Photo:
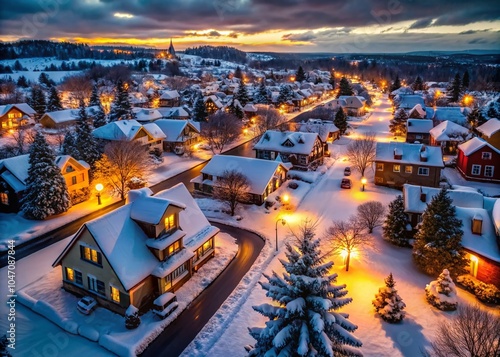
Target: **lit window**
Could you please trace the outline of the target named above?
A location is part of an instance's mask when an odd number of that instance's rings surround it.
[[[116,288],[114,286],[110,286],[111,296],[111,297],[113,301],[119,303],[120,301],[120,291]]]
[[[481,165],[472,165],[472,170],[471,174],[474,175],[480,175],[481,171]]]
[[[75,185],[77,182],[77,178],[78,177],[74,176],[70,179],[72,180],[72,185]]]
[[[101,265],[101,253],[96,251],[96,250],[86,246],[81,246],[81,258],[88,261]]]
[[[203,246],[203,250],[206,251],[212,248],[212,239],[210,239],[204,243]]]
[[[396,164],[394,165],[393,166],[393,172],[400,172],[400,165]]]
[[[73,282],[74,282],[75,278],[74,270],[71,268],[66,267],[66,280]]]
[[[167,231],[175,227],[174,224],[175,222],[174,218],[174,214],[171,214],[171,215],[165,218],[165,230],[167,230]]]
[[[405,166],[405,173],[411,174],[412,172],[413,167],[411,166]]]
[[[489,165],[485,166],[484,176],[485,175],[487,177],[493,177],[494,171],[494,166],[490,166]]]
[[[492,153],[490,152],[482,152],[482,159],[485,160],[491,160],[492,158]]]
[[[169,256],[173,254],[179,250],[180,248],[180,242],[179,240],[175,242],[168,247],[168,254]]]
[[[379,171],[383,171],[384,169],[384,164],[382,163],[377,163],[376,166],[376,170]]]
[[[9,203],[8,192],[0,192],[0,203],[3,205],[9,205]]]
[[[419,167],[418,170],[418,175],[423,176],[429,176],[429,168],[421,167]]]

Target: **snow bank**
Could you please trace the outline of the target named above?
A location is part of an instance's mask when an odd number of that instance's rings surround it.
[[[16,301],[17,301],[24,305],[32,310],[34,309],[34,306],[37,302],[37,300],[32,297],[24,292],[25,291],[18,291],[17,293],[17,297]]]
[[[136,356],[135,352],[129,350],[129,348],[116,340],[111,336],[109,335],[104,335],[99,339],[98,343],[103,347],[119,356],[124,357],[134,357]]]
[[[100,338],[100,334],[96,329],[89,325],[80,325],[78,329],[78,334],[86,338],[91,341],[97,342]]]
[[[38,300],[33,307],[33,311],[34,311],[43,316],[66,331],[73,334],[78,334],[78,324],[75,322],[63,317],[57,310],[55,310],[53,306],[44,301]]]

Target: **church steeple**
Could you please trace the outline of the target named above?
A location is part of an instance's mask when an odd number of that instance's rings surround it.
[[[170,45],[168,51],[171,56],[175,57],[176,55],[174,47],[172,41],[172,37],[170,40]]]

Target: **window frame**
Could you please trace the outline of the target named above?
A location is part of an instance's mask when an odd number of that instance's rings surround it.
[[[376,171],[384,171],[384,163],[376,163]]]
[[[408,174],[412,174],[413,172],[413,166],[409,165],[405,165],[405,173]]]
[[[482,152],[481,155],[481,159],[484,160],[491,160],[492,158],[492,153],[490,152]]]
[[[10,205],[9,200],[9,196],[8,191],[4,191],[6,192],[0,192],[0,203],[3,205],[8,206]]]
[[[110,289],[110,296],[112,301],[119,304],[120,302],[120,290],[116,287],[111,284],[109,285]],[[113,293],[116,293],[117,299],[115,299],[115,294]]]
[[[86,245],[81,244],[80,247],[80,258],[85,261],[89,263],[93,264],[97,266],[102,267],[102,253]],[[95,261],[94,259],[95,256]]]
[[[429,176],[430,172],[429,168],[427,167],[418,167],[418,173],[417,171],[418,176]],[[427,173],[424,173],[425,172]]]
[[[401,171],[401,165],[399,164],[393,164],[393,172],[395,172],[400,173]]]
[[[481,174],[482,166],[483,165],[473,164],[471,168],[471,175],[478,176],[482,175]],[[474,170],[477,169],[477,172]]]
[[[491,165],[485,165],[484,174],[485,177],[494,177],[494,172],[495,166]],[[487,173],[488,169],[491,169],[491,173],[489,176]]]

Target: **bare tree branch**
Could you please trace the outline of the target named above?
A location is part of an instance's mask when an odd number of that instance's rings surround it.
[[[363,177],[367,167],[373,163],[375,159],[375,150],[376,146],[375,133],[367,133],[361,138],[353,141],[347,146],[347,150],[346,154],[353,167],[358,170]]]
[[[213,193],[214,197],[226,203],[230,211],[231,216],[234,216],[237,205],[241,202],[249,201],[249,183],[247,177],[242,173],[236,170],[226,170],[221,177],[218,177],[213,186]]]
[[[211,149],[214,154],[222,152],[225,147],[237,138],[241,133],[241,121],[231,113],[218,112],[217,113],[209,117],[207,123],[203,123],[202,126],[201,136],[206,140],[211,147]]]

